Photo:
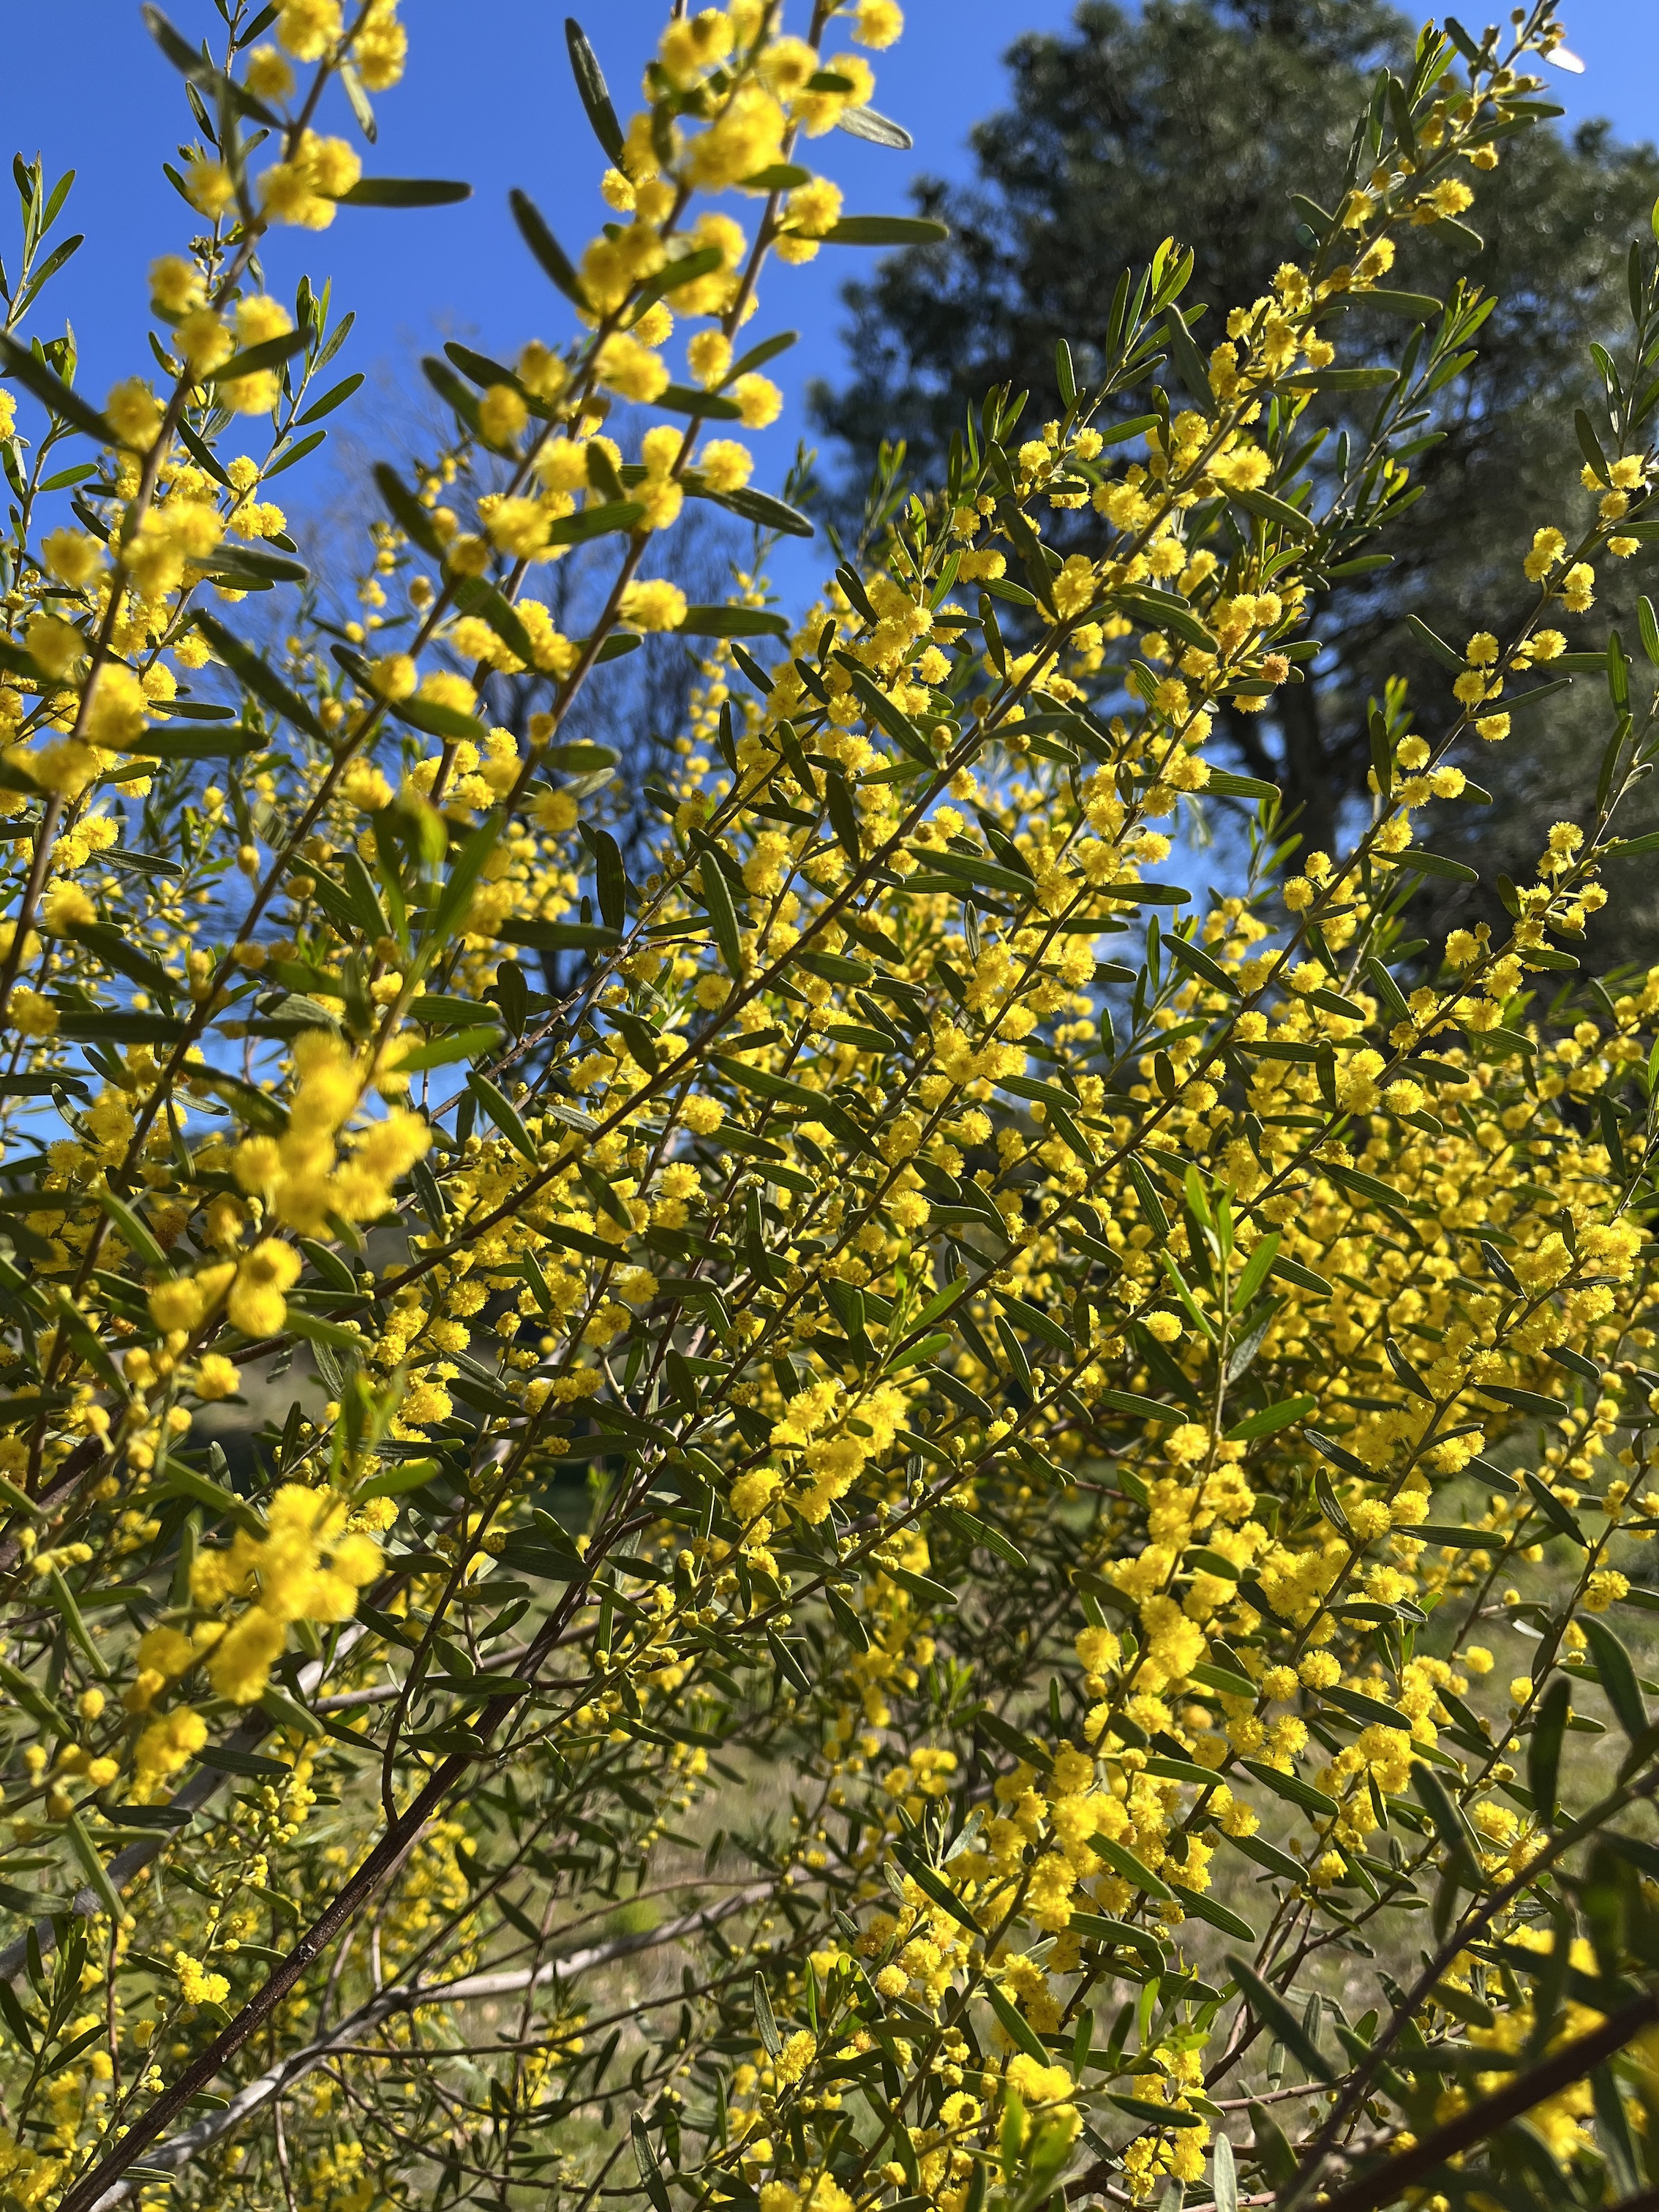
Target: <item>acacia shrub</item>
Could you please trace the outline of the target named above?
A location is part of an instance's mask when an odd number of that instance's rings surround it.
[[[291,0],[254,18],[225,0],[210,49],[149,12],[202,132],[177,181],[204,228],[150,271],[158,365],[94,404],[63,340],[25,343],[64,190],[20,166],[27,246],[1,350],[12,514],[3,669],[4,1530],[3,2185],[18,2204],[528,2203],[1030,2212],[1051,2199],[1213,2203],[1645,2203],[1653,2182],[1655,1694],[1620,1636],[1655,1528],[1650,1218],[1659,973],[1614,997],[1580,966],[1655,736],[1659,623],[1644,604],[1640,660],[1595,626],[1598,587],[1650,532],[1659,271],[1632,248],[1629,331],[1608,336],[1610,410],[1578,430],[1595,510],[1570,542],[1562,504],[1506,553],[1532,593],[1523,621],[1454,643],[1421,627],[1451,702],[1432,746],[1394,686],[1371,717],[1371,818],[1350,850],[1297,848],[1272,788],[1210,765],[1214,725],[1303,678],[1310,595],[1406,506],[1423,405],[1464,368],[1490,301],[1409,291],[1413,252],[1543,112],[1534,58],[1567,58],[1545,6],[1481,41],[1431,25],[1356,120],[1342,197],[1310,253],[1202,348],[1182,307],[1194,255],[1171,240],[1118,284],[1101,373],[1042,426],[1004,389],[972,410],[929,495],[885,493],[878,536],[793,623],[769,604],[771,546],[811,522],[748,481],[781,340],[747,333],[763,264],[905,236],[904,219],[849,216],[808,159],[834,125],[890,142],[868,61],[900,28],[892,0],[672,14],[625,126],[580,31],[570,52],[617,219],[573,261],[527,198],[512,211],[568,335],[500,365],[457,344],[428,366],[454,429],[413,471],[383,464],[354,623],[325,617],[272,494],[348,394],[320,283],[287,309],[256,287],[266,229],[443,202],[464,185],[374,177],[318,120],[337,82],[366,132],[404,56],[391,0]],[[1415,887],[1469,878],[1420,835],[1524,716],[1581,679],[1605,727],[1595,798],[1499,896],[1511,927],[1409,939]],[[568,720],[646,636],[697,656],[687,720],[661,778],[619,793],[616,750]],[[1161,875],[1185,805],[1206,791],[1254,807],[1249,881],[1201,903]],[[686,500],[720,501],[757,533],[726,604],[690,605],[674,568]],[[611,565],[602,610],[580,638],[558,629],[546,571],[577,545]],[[1369,394],[1370,429],[1327,469],[1307,410],[1326,392]],[[519,739],[493,716],[532,669],[551,694]],[[1054,512],[1086,518],[1091,550],[1049,553]],[[1385,357],[1344,354],[1351,327],[1398,330]],[[648,869],[614,834],[649,806]]]

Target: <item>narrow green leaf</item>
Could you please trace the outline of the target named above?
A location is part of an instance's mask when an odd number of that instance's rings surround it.
[[[1443,855],[1413,847],[1394,857],[1394,865],[1412,872],[1462,883],[1476,883],[1480,880],[1477,869]]]
[[[102,444],[115,447],[124,444],[104,416],[27,348],[0,331],[0,368],[22,384],[58,419],[65,421]]]
[[[809,518],[780,499],[750,488],[721,494],[705,492],[700,493],[764,532],[806,538],[815,536],[815,526]]]
[[[1172,1881],[1171,1893],[1176,1901],[1188,1916],[1203,1921],[1238,1941],[1257,1942],[1257,1931],[1245,1920],[1209,1896]]]
[[[294,1729],[304,1736],[321,1739],[326,1733],[322,1721],[296,1698],[274,1684],[267,1686],[258,1699],[260,1709],[279,1726]]]
[[[668,386],[658,394],[653,404],[659,408],[699,419],[736,421],[742,419],[739,404],[711,390],[675,383]]]
[[[364,177],[345,192],[337,196],[337,204],[350,207],[422,208],[455,204],[471,198],[472,185],[463,181]]]
[[[1281,1242],[1280,1232],[1274,1231],[1268,1233],[1253,1250],[1237,1282],[1233,1288],[1231,1303],[1234,1314],[1245,1313],[1271,1271]]]
[[[532,1166],[538,1164],[538,1152],[520,1115],[496,1085],[475,1070],[468,1076],[468,1086],[514,1149]]]
[[[1604,1694],[1626,1734],[1634,1742],[1646,1734],[1649,1720],[1631,1657],[1614,1632],[1594,1615],[1585,1613],[1577,1617],[1590,1648]]]
[[[479,875],[495,848],[504,825],[504,817],[496,811],[489,816],[469,836],[454,860],[428,925],[425,939],[428,946],[435,950],[465,927],[466,915]]]
[[[1431,1820],[1455,1871],[1466,1887],[1478,1892],[1483,1882],[1470,1830],[1439,1775],[1420,1757],[1413,1761],[1411,1771],[1412,1787]]]
[[[969,1909],[938,1872],[920,1860],[904,1862],[906,1873],[929,1899],[952,1917],[973,1939],[982,1940],[983,1931]]]
[[[578,307],[586,309],[589,305],[575,270],[534,204],[525,193],[516,188],[509,193],[509,205],[522,237],[548,277]]]
[[[605,925],[619,934],[625,925],[629,883],[623,855],[616,839],[606,830],[591,832],[594,845],[595,879],[598,901]]]
[[[632,531],[643,518],[644,509],[641,503],[631,501],[610,501],[554,521],[548,532],[550,544],[574,544],[586,543],[608,533]]]
[[[364,1348],[364,1340],[353,1329],[309,1312],[291,1300],[288,1305],[285,1326],[287,1331],[299,1335],[309,1341],[322,1343],[337,1350],[359,1352]]]
[[[1247,1771],[1274,1795],[1323,1820],[1334,1816],[1338,1809],[1335,1800],[1295,1774],[1285,1774],[1260,1760],[1245,1759],[1243,1763]]]
[[[235,586],[258,588],[276,583],[290,582],[302,585],[309,580],[309,571],[303,563],[261,545],[222,544],[201,563],[205,571]]]
[[[392,515],[412,543],[432,559],[442,559],[444,547],[431,516],[389,464],[381,461],[374,466],[374,481]]]
[[[1333,2080],[1334,2070],[1291,2007],[1255,1971],[1250,1964],[1237,1954],[1228,1954],[1225,1964],[1253,2013],[1290,2051],[1319,2080]]]
[[[1558,1802],[1559,1764],[1571,1702],[1571,1686],[1565,1676],[1557,1674],[1551,1680],[1535,1710],[1528,1746],[1528,1785],[1534,1800],[1536,1818],[1545,1828],[1554,1822]]]
[[[477,1058],[497,1049],[504,1035],[500,1026],[481,1027],[451,1031],[426,1043],[399,1053],[394,1063],[401,1073],[412,1073]]]
[[[723,963],[734,981],[740,981],[743,972],[742,948],[738,920],[730,887],[721,869],[710,853],[702,856],[700,875],[703,902]]]
[[[1173,1894],[1170,1887],[1125,1845],[1097,1833],[1090,1839],[1090,1848],[1112,1868],[1113,1871],[1158,1902],[1168,1902]]]
[[[1432,295],[1403,291],[1368,289],[1352,292],[1346,296],[1346,306],[1354,309],[1373,308],[1380,312],[1409,316],[1426,324],[1443,313],[1443,302]]]
[[[284,719],[325,747],[328,737],[314,714],[290,688],[268,667],[262,657],[211,615],[198,609],[194,617],[196,625],[216,654],[247,689]]]
[[[1311,540],[1316,534],[1316,526],[1309,518],[1286,501],[1261,489],[1233,490],[1228,496],[1264,520],[1273,523],[1303,541]]]
[[[1164,939],[1166,948],[1176,963],[1203,981],[1234,997],[1241,995],[1239,983],[1206,948],[1173,933]]]
[[[1255,799],[1260,800],[1275,800],[1281,796],[1279,787],[1270,782],[1220,769],[1212,769],[1205,787],[1206,793],[1220,796]]]
[[[1213,393],[1210,384],[1208,367],[1194,338],[1181,308],[1171,304],[1164,333],[1172,362],[1182,381],[1196,404],[1206,410],[1213,404]]]
[[[790,635],[790,625],[782,616],[765,610],[738,606],[690,606],[677,634],[689,636],[727,637],[768,635],[786,639]]]
[[[999,2024],[1010,2041],[1045,2066],[1052,2063],[1052,2056],[1035,2030],[1018,2011],[994,1980],[988,1979],[982,1985]]]
[[[1166,1424],[1179,1423],[1186,1418],[1182,1410],[1136,1394],[1115,1390],[1106,1390],[1099,1394],[1100,1402],[1114,1410],[1127,1413],[1139,1419]]]
[[[574,17],[567,17],[565,26],[566,39],[578,91],[588,119],[606,156],[613,165],[621,163],[623,153],[623,134],[604,76],[592,48]]]
[[[366,380],[362,374],[354,373],[337,384],[297,417],[295,427],[303,428],[321,419],[333,411],[356,394]]]
[[[234,381],[277,367],[306,347],[308,334],[302,329],[278,335],[234,355],[213,371],[203,373],[203,382],[216,385]]]
[[[106,1185],[100,1184],[96,1191],[100,1205],[125,1242],[142,1264],[159,1273],[170,1273],[169,1264],[161,1247],[137,1212],[109,1190]]]
[[[1227,1442],[1249,1441],[1273,1433],[1303,1419],[1317,1407],[1317,1399],[1310,1395],[1304,1395],[1261,1409],[1235,1424],[1225,1431]]]
[[[903,127],[866,105],[844,107],[836,117],[836,127],[851,136],[895,150],[909,150],[915,143],[911,134]]]
[[[538,951],[552,952],[575,951],[602,952],[614,949],[621,941],[620,930],[596,924],[547,921],[533,918],[514,919],[501,925],[496,934],[503,940]]]
[[[1212,2193],[1217,2212],[1239,2212],[1234,2154],[1230,2139],[1223,2133],[1217,2133],[1212,2156]]]
[[[1123,2092],[1108,2091],[1109,2101],[1131,2117],[1156,2130],[1188,2128],[1205,2124],[1202,2114],[1182,2110],[1150,2099]]]
[[[842,217],[824,235],[823,243],[872,246],[907,246],[937,244],[948,240],[951,232],[947,223],[927,218],[877,216]]]
[[[1416,642],[1447,669],[1456,673],[1462,673],[1465,665],[1462,656],[1416,616],[1409,614],[1406,617],[1406,626]]]
[[[76,1812],[70,1813],[65,1825],[74,1853],[88,1876],[88,1881],[113,1923],[118,1925],[126,1912],[101,1857]]]

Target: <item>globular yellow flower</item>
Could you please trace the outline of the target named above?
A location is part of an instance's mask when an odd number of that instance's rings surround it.
[[[264,1239],[240,1261],[228,1296],[227,1310],[232,1325],[252,1338],[280,1333],[285,1322],[287,1310],[283,1293],[297,1281],[302,1267],[299,1253],[279,1239]]]
[[[258,1605],[247,1609],[214,1648],[208,1661],[207,1674],[214,1691],[237,1705],[247,1705],[256,1702],[268,1685],[270,1669],[286,1645],[286,1625]]]
[[[229,206],[235,196],[234,183],[225,164],[204,154],[188,159],[183,173],[186,197],[198,211],[210,220],[216,219]]]
[[[753,458],[748,448],[735,440],[714,439],[704,445],[696,463],[705,482],[714,490],[727,492],[740,489],[749,482],[753,468]]]
[[[204,292],[204,279],[195,263],[179,255],[164,255],[151,263],[149,279],[152,301],[161,312],[174,316],[182,315],[202,302]]]
[[[782,410],[783,396],[778,386],[769,379],[753,371],[735,379],[727,394],[738,407],[744,426],[750,430],[764,429],[777,419]]]
[[[853,34],[859,43],[875,49],[884,49],[893,45],[902,34],[904,21],[902,10],[896,0],[859,0]]]
[[[408,698],[414,693],[419,679],[416,661],[407,653],[394,653],[384,656],[371,664],[370,674],[375,689],[384,697],[397,702]]]
[[[222,2003],[229,1993],[229,1982],[224,1975],[208,1972],[200,1961],[187,1953],[180,1951],[175,1956],[174,1967],[181,1996],[187,2004]]]
[[[623,398],[646,404],[657,398],[671,380],[669,370],[659,355],[627,332],[614,332],[603,344],[595,368],[600,383]]]
[[[240,1387],[241,1377],[239,1370],[229,1358],[220,1353],[210,1352],[204,1355],[198,1365],[196,1388],[198,1396],[207,1401],[221,1401],[235,1394]]]
[[[60,1015],[58,1006],[43,994],[27,986],[14,990],[9,1006],[9,1026],[24,1037],[42,1038],[52,1035],[59,1026]]]
[[[98,922],[98,908],[82,886],[76,883],[59,881],[50,888],[42,902],[41,915],[45,928],[52,934],[62,936]]]
[[[180,1708],[149,1723],[138,1738],[134,1754],[135,1783],[141,1802],[146,1802],[157,1787],[185,1764],[207,1741],[207,1726],[201,1715],[187,1708]]]
[[[716,388],[722,383],[729,369],[732,357],[732,342],[722,331],[706,330],[696,332],[690,340],[687,349],[688,365],[695,379],[706,388]]]
[[[50,532],[42,542],[42,558],[47,568],[58,580],[75,587],[84,586],[106,566],[106,554],[99,541],[88,535],[66,527]]]
[[[541,400],[550,402],[557,399],[568,383],[569,369],[562,356],[538,341],[531,341],[522,348],[515,368],[520,384]]]
[[[269,46],[254,48],[246,59],[245,79],[250,91],[266,102],[288,100],[295,88],[295,76],[290,64],[282,53]]]
[[[148,384],[137,378],[125,380],[112,388],[105,404],[105,416],[121,442],[137,450],[144,451],[153,445],[162,424],[162,410]]]
[[[137,676],[131,669],[106,662],[100,668],[91,689],[83,726],[88,743],[110,751],[130,748],[142,737],[147,720],[148,697]]]
[[[282,46],[297,60],[310,62],[320,59],[341,38],[343,27],[340,0],[283,0],[276,27]]]
[[[735,43],[731,17],[724,9],[708,8],[670,23],[662,34],[659,49],[660,64],[672,83],[682,88],[693,83],[704,70],[726,58]]]
[[[337,201],[356,185],[362,173],[361,159],[349,141],[336,137],[324,137],[308,130],[303,133],[298,149],[290,159],[273,164],[258,179],[263,211],[270,221],[318,230],[328,228],[335,219]]]
[[[407,33],[396,15],[397,0],[372,0],[359,16],[352,49],[353,59],[363,85],[371,92],[387,90],[399,82],[404,74],[407,53]]]
[[[534,559],[547,550],[550,528],[555,517],[550,508],[534,498],[505,495],[494,501],[483,519],[492,544],[512,559]]]
[[[488,387],[478,403],[479,419],[486,437],[496,446],[509,447],[514,445],[527,424],[530,416],[524,398],[512,386],[498,384]]]
[[[647,632],[677,629],[687,614],[687,601],[684,591],[667,580],[635,580],[624,591],[620,609],[622,621],[633,627]]]
[[[152,1317],[163,1331],[193,1333],[219,1304],[235,1274],[234,1265],[216,1262],[191,1275],[173,1277],[152,1289],[147,1300]]]

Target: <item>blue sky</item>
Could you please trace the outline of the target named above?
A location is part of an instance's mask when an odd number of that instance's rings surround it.
[[[476,187],[465,207],[420,213],[345,210],[325,234],[279,233],[268,258],[270,289],[290,295],[300,271],[334,277],[337,302],[356,307],[359,320],[337,368],[362,370],[369,381],[336,426],[375,451],[399,445],[416,356],[456,336],[508,356],[527,336],[562,337],[561,302],[524,252],[505,210],[510,185],[529,190],[571,249],[579,250],[605,213],[596,186],[603,162],[574,94],[561,30],[564,9],[542,0],[405,0],[412,59],[404,84],[380,100],[380,138],[366,165],[380,174],[462,176]],[[0,152],[42,150],[52,170],[78,170],[67,227],[87,232],[87,244],[50,291],[36,328],[47,336],[73,322],[94,393],[119,374],[148,369],[145,270],[153,256],[181,245],[192,221],[160,172],[189,121],[179,79],[143,30],[136,0],[52,0],[49,8],[9,10],[0,95]],[[837,133],[812,149],[845,188],[848,212],[902,211],[908,179],[920,173],[968,173],[967,129],[1005,96],[1000,56],[1021,30],[1064,25],[1072,0],[910,0],[907,39],[877,61],[878,106],[908,125],[917,143],[908,155],[867,147]],[[1585,76],[1553,78],[1571,118],[1605,113],[1626,137],[1659,136],[1659,16],[1651,0],[1565,0],[1570,42],[1588,64]],[[873,258],[863,251],[826,248],[807,269],[771,271],[754,335],[796,327],[803,339],[774,369],[794,403],[808,379],[842,371],[840,284]],[[587,0],[586,24],[624,114],[665,10],[663,0]],[[759,483],[779,483],[803,425],[795,407],[760,443]],[[326,449],[283,484],[290,505],[327,497]],[[193,39],[216,21],[206,0],[167,0],[174,21]],[[15,262],[14,224],[0,215],[0,256]],[[350,132],[343,100],[329,127]]]

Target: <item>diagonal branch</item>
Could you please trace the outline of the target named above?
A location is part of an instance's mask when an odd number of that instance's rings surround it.
[[[96,2199],[90,2212],[112,2212],[143,2190],[151,2172],[176,2174],[254,2112],[289,2090],[340,2049],[373,2033],[395,2015],[428,2006],[462,2003],[534,1990],[633,1954],[702,1933],[741,1910],[771,1895],[772,1884],[755,1882],[707,1908],[687,1913],[652,1930],[635,1932],[558,1955],[533,1967],[471,1974],[447,1983],[392,1984],[382,1990],[327,2033],[241,2086],[225,2107],[213,2111],[149,2153],[141,2172],[126,2173]]]
[[[152,1834],[128,1844],[111,1860],[106,1872],[118,1893],[141,1873],[173,1838],[173,1828],[159,1828]],[[192,1813],[204,1807],[234,1777],[232,1771],[201,1765],[168,1799],[168,1809]],[[246,1716],[217,1748],[234,1754],[252,1753],[278,1724],[258,1709]],[[25,1968],[28,1941],[25,1936],[0,1951],[0,1980],[9,1981]],[[300,1674],[297,1685],[302,1698],[308,1698],[322,1682],[329,1662],[319,1660],[308,1662]],[[94,1917],[105,1909],[89,1886],[76,1893],[73,1910],[82,1917]],[[42,1958],[51,1954],[57,1941],[52,1920],[44,1917],[34,1924],[34,1934]],[[366,1632],[362,1623],[348,1624],[337,1645],[333,1663],[337,1663]]]
[[[1542,2063],[1515,2078],[1504,2090],[1480,2100],[1401,2154],[1358,2177],[1327,2200],[1323,2212],[1375,2212],[1422,2181],[1455,2154],[1488,2139],[1503,2126],[1584,2076],[1659,2019],[1659,1991],[1648,1991],[1608,2016],[1600,2028],[1566,2045]]]

